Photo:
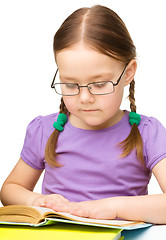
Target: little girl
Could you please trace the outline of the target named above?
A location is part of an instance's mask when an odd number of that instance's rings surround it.
[[[20,204],[40,206],[51,208],[57,211],[65,211],[79,216],[104,219],[122,218],[129,220],[140,220],[153,223],[166,224],[166,130],[157,119],[137,114],[135,105],[134,90],[135,83],[134,78],[137,66],[136,59],[136,49],[124,23],[115,12],[103,6],[96,5],[91,8],[82,8],[77,10],[66,19],[54,36],[54,48],[55,60],[58,67],[52,83],[56,93],[62,95],[60,107],[60,112],[44,117],[40,116],[34,119],[28,126],[24,144],[19,161],[4,183],[1,192],[1,200],[4,205],[15,204]],[[152,173],[154,174],[164,194],[148,195],[147,187]],[[124,88],[130,84],[129,95],[131,112],[121,110],[120,107],[123,96]],[[45,170],[41,194],[32,192],[43,170]],[[59,73],[60,82],[58,80],[57,73]]]

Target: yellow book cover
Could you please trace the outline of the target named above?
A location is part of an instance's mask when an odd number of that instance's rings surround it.
[[[47,239],[68,240],[119,240],[121,236],[121,229],[102,228],[96,227],[87,226],[70,224],[62,223],[57,223],[54,225],[41,227],[39,228],[34,228],[29,226],[9,225],[0,225],[0,240],[19,240],[17,239],[29,240],[38,239],[43,240]]]

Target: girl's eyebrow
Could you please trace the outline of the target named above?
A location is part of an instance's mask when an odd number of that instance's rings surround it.
[[[63,75],[59,75],[59,78],[62,80],[78,80],[76,78],[72,77],[65,76]]]
[[[112,79],[114,75],[115,74],[108,72],[110,73],[104,73],[95,75],[88,78],[88,80],[91,80],[99,78],[107,78]],[[78,81],[79,79],[80,78],[71,77],[63,75],[59,75],[59,76],[61,80],[65,80],[70,81],[71,80]]]
[[[110,72],[108,73],[104,73],[95,75],[91,77],[90,78],[90,79],[94,79],[98,78],[107,77],[111,78],[115,75],[114,74]]]

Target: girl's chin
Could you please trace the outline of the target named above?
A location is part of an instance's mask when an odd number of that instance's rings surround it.
[[[89,130],[98,130],[108,127],[106,126],[107,124],[106,123],[101,121],[99,122],[100,121],[90,120],[92,121],[88,120],[90,121],[83,121],[80,127],[81,128]]]

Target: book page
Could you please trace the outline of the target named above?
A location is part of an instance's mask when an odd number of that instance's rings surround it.
[[[55,214],[57,213],[52,209],[46,208],[44,207],[32,206],[31,207],[38,210],[41,214],[43,216],[48,213],[52,213]]]
[[[144,222],[139,222],[123,220],[103,220],[99,219],[85,218],[73,215],[69,213],[61,212],[55,212],[54,210],[46,208],[41,207],[37,207],[33,206],[35,208],[45,217],[52,218],[56,217],[57,218],[63,218],[67,219],[81,222],[92,223],[106,225],[124,226],[127,226],[135,224],[141,224]]]
[[[55,213],[59,216],[64,218],[73,220],[82,222],[93,223],[107,225],[124,226],[136,224],[141,224],[144,222],[139,222],[123,220],[103,220],[99,219],[85,218],[76,216],[69,213],[59,212]]]

